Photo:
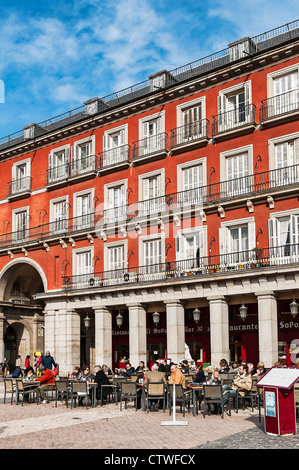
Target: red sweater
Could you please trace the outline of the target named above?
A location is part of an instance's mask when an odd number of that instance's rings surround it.
[[[42,376],[34,380],[39,381],[41,382],[41,386],[43,384],[54,384],[55,382],[55,377],[53,373],[48,369],[46,369]]]

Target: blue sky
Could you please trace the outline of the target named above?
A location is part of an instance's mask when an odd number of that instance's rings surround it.
[[[245,1],[229,0],[198,1],[187,0],[68,0],[60,2],[49,0],[17,0],[9,2],[0,0],[0,77],[5,87],[5,102],[0,104],[0,138],[20,130],[27,124],[45,120],[82,105],[84,101],[96,96],[101,97],[147,79],[149,75],[163,69],[170,70],[225,48],[230,42],[246,36],[253,36],[292,21],[298,18],[298,0],[249,0]]]

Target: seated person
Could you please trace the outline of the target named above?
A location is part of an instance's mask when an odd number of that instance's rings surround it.
[[[82,376],[82,372],[80,367],[79,366],[75,366],[73,372],[70,377],[70,378],[80,380]]]
[[[103,364],[102,367],[102,369],[107,376],[113,376],[113,373],[111,369],[105,364]]]
[[[184,373],[188,373],[189,371],[189,365],[187,360],[182,360],[181,363],[181,372]]]
[[[157,364],[153,364],[152,369],[151,367],[151,372],[148,372],[145,378],[144,383],[145,388],[147,388],[147,383],[160,382],[166,384],[166,380],[164,372],[159,371],[159,367]],[[151,405],[150,409],[155,410],[153,411],[158,411],[159,407],[159,400],[151,399]]]
[[[164,372],[169,374],[170,372],[170,366],[171,365],[167,364],[167,360],[163,358],[162,363],[159,364],[159,371]]]
[[[251,390],[252,384],[252,379],[251,375],[248,371],[248,365],[242,364],[239,369],[239,374],[233,381],[232,385],[223,385],[223,391],[224,403],[231,397],[236,398],[239,393],[242,396],[244,396],[246,392]]]
[[[193,383],[196,384],[200,384],[206,381],[205,373],[204,372],[203,367],[202,365],[198,365],[196,371],[196,375]]]
[[[123,370],[122,375],[125,377],[130,377],[134,374],[135,370],[130,363],[127,363],[126,366],[127,367]]]
[[[27,369],[27,373],[24,378],[23,380],[26,381],[34,380],[37,377],[36,374],[35,374],[32,366],[29,366]]]
[[[185,380],[185,378],[181,371],[178,368],[176,364],[172,363],[171,366],[171,374],[169,380],[169,384],[173,384],[175,383],[176,385],[180,384],[184,385],[183,386],[184,389],[186,385]]]
[[[36,381],[40,382],[40,386],[38,388],[39,395],[41,400],[42,400],[42,403],[48,403],[47,399],[46,394],[45,392],[54,388],[55,384],[55,377],[53,373],[50,369],[45,368],[45,366],[41,365],[40,364],[39,371],[42,375],[39,377],[35,378],[35,382]]]
[[[102,397],[102,404],[105,404],[107,400],[107,395],[111,392],[112,388],[108,387],[103,387],[103,389],[102,390],[102,385],[111,385],[110,381],[105,373],[99,365],[94,366],[94,374],[95,374],[94,378],[92,382],[94,382],[98,384],[96,391],[96,396],[97,400],[101,400]]]
[[[135,371],[136,372],[143,372],[143,371],[145,367],[145,365],[144,361],[140,361],[138,366]]]
[[[218,371],[221,373],[228,373],[229,371],[229,365],[227,361],[225,360],[227,359],[221,359],[219,363]]]

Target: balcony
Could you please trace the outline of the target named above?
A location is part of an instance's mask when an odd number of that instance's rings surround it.
[[[161,133],[140,140],[133,143],[133,147],[132,152],[133,152],[132,159],[133,164],[135,165],[164,158],[165,158],[168,152],[167,144],[167,140],[168,136],[166,133]]]
[[[269,247],[262,248],[257,251],[251,250],[197,258],[166,262],[152,265],[123,268],[111,271],[96,272],[92,272],[85,274],[62,277],[62,287],[68,290],[84,289],[89,288],[100,288],[121,285],[125,286],[129,284],[152,282],[162,282],[181,279],[200,279],[204,276],[206,278],[217,275],[226,275],[230,276],[236,273],[248,273],[261,270],[267,268],[272,268],[276,269],[285,266],[298,265],[299,261],[299,244],[269,248]]]
[[[248,104],[250,105],[238,106],[240,107],[213,116],[212,129],[212,135],[214,140],[222,140],[233,137],[253,132],[256,126],[255,119],[255,110],[256,108],[254,104]]]
[[[50,167],[47,171],[46,174],[46,185],[47,189],[49,189],[66,184],[70,175],[70,167],[69,163],[65,163],[65,164],[57,166]]]
[[[94,155],[89,155],[87,156],[83,156],[80,158],[75,159],[70,162],[70,173],[69,177],[71,181],[77,182],[79,180],[84,180],[95,176],[97,165],[97,157]]]
[[[130,165],[130,151],[131,147],[128,145],[124,145],[119,147],[107,150],[100,154],[99,155],[99,160],[98,173],[103,174],[128,168]]]
[[[25,177],[18,179],[16,179],[8,183],[7,188],[7,197],[10,201],[30,196],[31,192],[31,184],[32,178],[28,176],[29,177]]]
[[[298,119],[299,109],[299,88],[264,100],[261,103],[261,121],[264,127],[294,120]]]
[[[171,130],[170,141],[170,146],[171,154],[175,154],[184,151],[192,150],[193,149],[198,148],[207,144],[209,139],[208,135],[209,131],[209,120],[203,119]]]

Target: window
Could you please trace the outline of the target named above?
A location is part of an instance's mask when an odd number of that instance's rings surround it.
[[[138,143],[138,156],[144,155],[159,151],[164,150],[166,146],[164,130],[165,126],[164,121],[164,111],[151,116],[139,120],[139,134],[141,139]]]
[[[298,72],[297,70],[284,75],[283,75],[273,79],[274,103],[274,114],[276,115],[292,111],[295,109],[298,109],[299,100],[298,77]]]
[[[117,182],[112,184],[106,185],[104,190],[105,198],[105,223],[110,223],[122,221],[126,220],[127,208],[127,185],[125,181]]]
[[[165,243],[164,234],[159,235],[152,235],[149,237],[139,237],[139,280],[148,280],[159,279],[163,277],[163,264],[165,257]]]
[[[268,99],[263,101],[264,110],[263,111],[263,116],[269,118],[296,110],[299,108],[299,71],[298,64],[296,64],[268,74],[267,79]]]
[[[139,215],[145,215],[156,214],[164,209],[164,196],[165,190],[164,177],[165,171],[162,169],[159,173],[155,172],[142,175],[139,178],[139,198],[141,202],[139,204]]]
[[[299,133],[296,133],[269,140],[269,157],[270,179],[271,186],[275,187],[298,183],[299,179]]]
[[[31,186],[30,175],[31,162],[29,158],[27,160],[15,163],[12,168],[12,183],[11,194],[19,193],[30,189]]]
[[[221,224],[221,228],[219,230],[219,242],[220,260],[221,264],[233,265],[239,263],[245,262],[249,260],[254,256],[252,251],[256,244],[255,237],[255,225],[253,217],[247,219],[241,219]]]
[[[187,205],[202,204],[204,201],[204,197],[206,193],[206,158],[202,158],[197,160],[178,165],[177,171],[178,185],[178,190],[177,201],[179,205],[183,206]]]
[[[204,124],[205,112],[205,98],[203,97],[198,99],[187,102],[177,106],[177,128],[172,130],[172,145],[177,145],[182,144],[193,141],[201,137],[206,135],[206,128]]]
[[[272,261],[275,261],[275,258],[279,260],[280,258],[292,255],[298,255],[299,251],[299,215],[293,214],[288,215],[279,215],[275,217],[271,217],[268,222],[269,246],[269,255],[272,259]]]
[[[15,242],[19,242],[27,240],[29,233],[29,212],[28,208],[24,208],[13,211],[13,237]]]
[[[251,84],[249,80],[246,84],[240,85],[221,91],[218,97],[218,110],[217,131],[220,132],[226,131],[253,121],[251,102]]]
[[[94,157],[92,151],[93,150],[92,141],[87,141],[80,144],[75,144],[73,152],[72,160],[71,165],[71,173],[73,177],[77,175],[94,169]]]
[[[48,182],[50,183],[62,180],[68,178],[69,174],[68,172],[69,164],[70,146],[66,147],[62,147],[57,149],[52,150],[49,156]]]
[[[68,228],[68,205],[69,207],[68,201],[66,197],[61,197],[63,198],[58,198],[50,201],[50,231],[54,233],[58,233],[65,232]]]
[[[177,268],[185,270],[186,269],[191,269],[200,267],[203,263],[204,249],[204,230],[195,231],[183,233],[179,233],[176,237],[176,252]]]
[[[103,161],[102,166],[108,166],[116,164],[124,161],[129,159],[129,148],[127,144],[128,140],[128,125],[126,125],[121,127],[106,131],[103,137]]]
[[[234,149],[221,153],[220,154],[220,179],[221,177],[220,191],[221,197],[229,197],[243,195],[253,190],[253,185],[254,181],[252,176],[253,172],[253,149],[252,145],[247,146]]]
[[[74,228],[78,230],[91,227],[94,223],[93,204],[93,192],[87,192],[80,194],[74,194],[74,207],[76,215],[74,219]]]

